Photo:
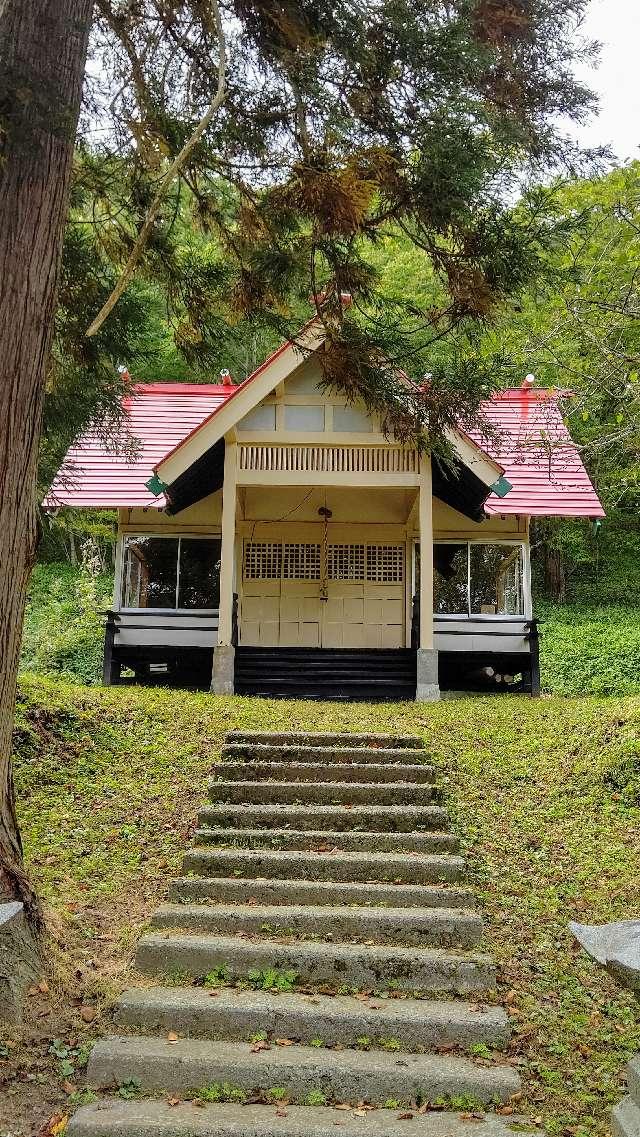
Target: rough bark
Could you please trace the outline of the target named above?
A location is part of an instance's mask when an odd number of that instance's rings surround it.
[[[28,924],[35,934],[41,921],[36,899],[24,871],[21,842],[16,817],[11,761],[11,747],[17,671],[27,584],[37,545],[37,526],[35,504],[36,470],[44,393],[59,272],[63,228],[67,209],[73,147],[81,96],[93,0],[0,0],[0,357],[2,364],[0,395],[0,897],[23,901]]]
[[[561,549],[546,542],[543,545],[544,584],[546,596],[560,603],[566,603],[566,575],[563,555]]]

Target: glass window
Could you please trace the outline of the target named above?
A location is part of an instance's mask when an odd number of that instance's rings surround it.
[[[468,614],[468,547],[466,542],[458,544],[434,544],[434,612],[438,614]]]
[[[219,607],[220,540],[215,538],[189,538],[146,536],[125,537],[124,548],[122,588],[122,607],[137,609],[164,609],[207,610]]]
[[[460,542],[456,543],[434,543],[434,613],[453,615],[524,615],[523,548],[521,544]],[[416,573],[419,580],[419,564],[417,560]]]
[[[507,615],[523,615],[522,547],[496,544],[470,544],[470,610],[472,614]]]
[[[180,541],[180,567],[178,597],[178,608],[191,610],[196,609],[210,609],[219,607],[219,592],[221,541],[217,539],[191,538],[182,537]]]
[[[285,429],[289,431],[314,432],[324,431],[325,423],[325,412],[324,405],[285,405],[284,415]]]
[[[178,552],[179,538],[141,537],[126,537],[125,544],[123,591],[123,608],[175,608],[176,600]]]

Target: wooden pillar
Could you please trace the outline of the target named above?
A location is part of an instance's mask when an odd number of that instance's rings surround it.
[[[232,646],[233,612],[233,587],[235,560],[236,503],[236,444],[227,442],[225,448],[221,538],[220,594],[219,611],[218,646],[227,647]]]
[[[433,621],[433,524],[431,460],[429,456],[422,456],[419,493],[420,566],[420,625],[419,648],[432,650],[434,646]]]
[[[434,604],[433,591],[434,580],[433,559],[432,473],[430,456],[422,456],[420,470],[419,498],[420,560],[420,609],[419,640],[416,655],[416,701],[433,701],[438,699],[440,695],[438,682],[438,654],[434,644],[434,634],[433,611]]]

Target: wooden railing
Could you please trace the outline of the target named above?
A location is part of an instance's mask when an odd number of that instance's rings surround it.
[[[417,451],[401,447],[353,446],[241,444],[239,448],[239,467],[241,471],[283,472],[290,473],[402,473],[417,474],[419,470],[419,456]]]

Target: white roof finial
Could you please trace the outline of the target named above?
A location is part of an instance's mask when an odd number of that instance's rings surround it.
[[[522,388],[527,389],[533,386],[535,382],[535,375],[532,373],[528,373],[525,378],[522,384]]]

